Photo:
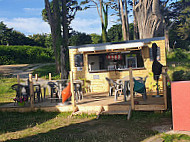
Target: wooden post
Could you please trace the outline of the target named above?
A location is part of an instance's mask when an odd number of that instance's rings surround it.
[[[20,83],[20,77],[18,73],[17,75],[17,81],[19,85]]]
[[[72,99],[72,103],[74,109],[76,106],[75,96],[74,92],[73,79],[73,73],[74,72],[70,71],[70,81],[71,87]]]
[[[166,83],[167,79],[166,81],[167,73],[167,67],[163,67],[162,70],[162,77],[163,81],[162,79],[163,85],[163,89],[164,101],[165,109],[167,109],[167,81]]]
[[[33,110],[34,106],[34,92],[33,87],[32,74],[29,74],[29,81],[30,95],[30,101],[31,107]]]
[[[131,107],[133,111],[135,109],[134,98],[134,91],[133,93],[134,84],[132,72],[132,68],[130,66],[129,71],[130,84],[130,88],[131,102]]]
[[[51,81],[51,73],[49,73],[49,81]]]
[[[35,74],[35,80],[38,81],[38,74]]]

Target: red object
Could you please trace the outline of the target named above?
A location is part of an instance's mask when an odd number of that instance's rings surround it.
[[[119,54],[115,54],[111,55],[107,55],[107,57],[106,55],[107,59],[117,60],[121,60],[122,58],[123,57]]]
[[[172,82],[171,86],[172,100],[172,104],[173,122],[173,130],[179,130],[190,131],[190,81],[180,81],[176,82]]]
[[[61,94],[62,94],[62,103],[64,103],[70,96],[71,98],[72,93],[71,95],[71,88],[70,90],[71,86],[69,82],[68,84],[69,85],[65,88],[63,90]]]

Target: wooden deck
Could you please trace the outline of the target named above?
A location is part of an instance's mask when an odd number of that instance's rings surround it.
[[[100,112],[102,108],[103,109],[105,113],[112,114],[127,114],[131,105],[130,106],[131,101],[124,102],[124,97],[123,95],[119,96],[117,101],[116,102],[114,96],[108,96],[108,93],[91,93],[89,94],[85,94],[83,100],[79,101],[76,105],[78,110],[81,112],[88,113],[95,113]],[[48,99],[47,99],[42,102],[33,104],[35,108],[31,109],[29,103],[27,104],[23,107],[21,107],[12,103],[0,106],[0,111],[16,111],[20,112],[35,111],[39,109],[41,110],[48,111],[54,111],[63,112],[72,111],[74,110],[72,104],[68,102],[67,104],[62,104],[60,101],[58,102],[55,100],[52,101]],[[143,100],[141,96],[136,96],[135,99],[136,104],[135,105],[135,109],[133,110],[144,111],[156,111],[165,110],[166,108],[164,102],[164,97],[157,98],[153,97],[149,94],[148,97],[146,101]]]

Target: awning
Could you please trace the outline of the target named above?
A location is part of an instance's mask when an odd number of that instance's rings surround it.
[[[88,47],[79,47],[78,50],[80,52],[86,52],[95,51],[108,50],[123,49],[127,49],[136,48],[140,47],[145,46],[144,42],[137,42],[133,43],[129,43],[115,44],[113,44],[106,45],[105,43],[105,45],[103,44],[99,46],[94,46],[92,45]]]

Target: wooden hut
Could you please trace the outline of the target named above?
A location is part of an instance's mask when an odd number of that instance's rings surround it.
[[[166,56],[165,41],[164,37],[157,37],[155,38],[146,39],[127,41],[110,43],[94,44],[85,45],[77,46],[70,46],[69,49],[70,68],[73,73],[73,79],[75,80],[82,79],[88,82],[89,92],[96,94],[110,91],[109,90],[109,85],[105,78],[110,78],[116,80],[124,77],[129,75],[129,67],[132,67],[133,76],[145,77],[148,76],[146,83],[147,92],[155,92],[154,86],[154,82],[152,74],[152,65],[153,61],[152,52],[152,43],[156,43],[158,47],[157,50],[157,60],[164,66],[166,66]],[[162,110],[166,109],[166,100],[164,100],[165,104],[164,104],[159,108],[154,107],[153,110]],[[159,82],[160,88],[163,88],[162,75]],[[167,97],[162,97],[165,98]]]

